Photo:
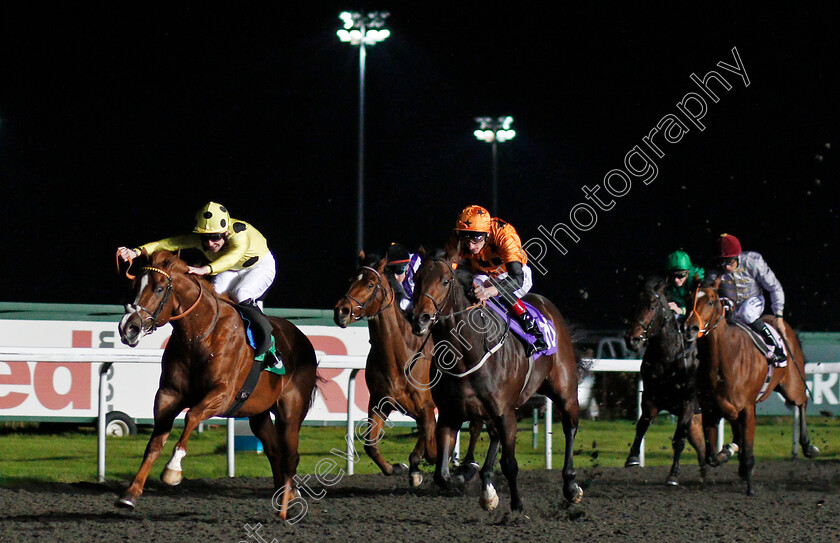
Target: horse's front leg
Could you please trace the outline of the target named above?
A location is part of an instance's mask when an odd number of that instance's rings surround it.
[[[499,498],[493,483],[493,473],[501,439],[499,435],[498,430],[494,424],[488,424],[487,429],[490,440],[489,447],[483,464],[479,473],[482,485],[482,491],[480,499],[480,506],[487,511],[492,511],[499,505]]]
[[[470,439],[467,452],[463,460],[462,464],[467,465],[475,463],[475,449],[479,439],[483,425],[482,420],[471,420],[469,424]]]
[[[187,453],[187,444],[191,434],[201,422],[220,412],[222,406],[221,398],[225,388],[220,386],[208,393],[203,400],[189,410],[186,415],[184,429],[174,448],[172,456],[161,475],[161,480],[165,483],[172,486],[180,484],[183,474],[181,462]]]
[[[681,407],[681,412],[677,423],[672,441],[673,457],[672,465],[667,479],[666,484],[672,486],[679,486],[680,464],[680,458],[685,446],[685,441],[690,429],[694,417],[693,408],[690,402],[685,402]]]
[[[378,445],[379,441],[383,438],[383,431],[386,420],[392,410],[389,402],[385,402],[385,409],[381,410],[376,407],[380,404],[382,398],[372,395],[369,400],[368,415],[368,419],[370,427],[365,438],[364,449],[366,453],[386,476],[397,475],[404,473],[406,466],[400,463],[392,464],[385,459],[379,450]]]
[[[720,463],[715,454],[717,443],[717,429],[720,419],[720,415],[715,415],[711,413],[712,409],[704,406],[702,413],[702,422],[704,441],[706,464],[712,467],[718,467]]]
[[[461,423],[457,421],[450,422],[439,418],[436,428],[437,450],[437,459],[434,477],[435,483],[439,486],[446,489],[457,488],[461,488],[466,483],[463,475],[452,476],[449,469],[450,456],[455,442],[456,433]]]
[[[806,412],[807,402],[795,407],[798,411],[799,417],[799,432],[800,430],[799,440],[804,456],[809,459],[816,458],[819,453],[819,449],[815,446],[811,445],[807,427]]]
[[[699,413],[694,413],[695,405],[689,405],[692,413],[692,418],[689,426],[688,435],[688,439],[690,443],[694,448],[696,452],[701,476],[701,480],[705,481],[709,467],[706,463],[706,450],[703,433],[702,422],[702,415]]]
[[[643,409],[636,426],[636,431],[634,440],[625,463],[625,467],[634,467],[640,465],[641,445],[643,439],[652,421],[658,413],[658,408],[650,398],[645,394],[642,404]]]
[[[755,493],[752,478],[755,461],[753,445],[754,445],[755,423],[755,406],[751,405],[742,412],[734,426],[740,426],[741,444],[741,449],[739,455],[739,474],[747,485],[746,494],[752,497]]]
[[[420,433],[418,440],[414,448],[409,457],[409,482],[412,487],[417,487],[423,482],[423,474],[419,467],[420,462],[424,457],[430,463],[435,464],[437,459],[436,440],[435,435],[436,427],[436,423],[434,415],[434,407],[431,402],[421,407],[417,418],[417,422]]]
[[[173,391],[165,390],[158,390],[155,400],[155,418],[154,429],[147,445],[141,465],[131,485],[126,489],[118,500],[116,506],[134,509],[138,497],[142,494],[145,483],[152,467],[168,438],[175,418],[181,410],[181,406],[178,402],[179,398]]]

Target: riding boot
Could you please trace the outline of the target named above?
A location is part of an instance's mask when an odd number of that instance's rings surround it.
[[[535,340],[533,344],[529,344],[526,349],[527,356],[531,357],[534,353],[546,350],[548,347],[545,341],[543,334],[534,318],[527,311],[517,316],[517,319],[525,332],[534,336]]]
[[[781,345],[771,331],[768,324],[761,319],[758,319],[749,326],[763,337],[765,343],[772,352],[768,351],[768,360],[778,367],[785,367],[787,358]]]

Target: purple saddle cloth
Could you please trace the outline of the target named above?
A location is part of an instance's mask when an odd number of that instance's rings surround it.
[[[534,353],[531,358],[535,359],[543,355],[551,355],[557,352],[557,338],[555,330],[551,321],[549,320],[533,306],[523,301],[523,304],[534,319],[542,332],[544,340],[548,347],[547,349]],[[508,315],[508,311],[492,298],[487,301],[487,306],[491,308],[497,313],[506,321],[510,318],[510,328],[514,333],[530,345],[533,345],[536,338],[532,335],[525,332],[516,318]]]

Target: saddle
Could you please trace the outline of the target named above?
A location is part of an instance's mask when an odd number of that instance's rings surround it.
[[[736,320],[732,322],[747,333],[754,344],[762,354],[769,358],[773,353],[772,349],[768,347],[763,337],[755,331],[749,326],[739,321]],[[770,325],[767,327],[781,346],[786,357],[789,356],[786,343],[774,326]]]
[[[553,323],[549,320],[535,307],[523,301],[523,304],[536,322],[542,333],[547,348],[532,355],[530,359],[535,359],[544,355],[551,355],[557,352],[557,338]],[[510,321],[510,329],[527,345],[533,345],[536,339],[533,335],[529,334],[523,330],[517,319],[512,318],[508,315],[508,311],[496,301],[492,298],[487,301],[487,306],[491,308],[506,321]]]

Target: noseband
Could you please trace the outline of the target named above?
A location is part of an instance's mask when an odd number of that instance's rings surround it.
[[[379,310],[373,315],[367,317],[364,313],[366,308],[376,296],[377,291],[382,290],[382,302],[384,303],[387,297],[383,284],[383,279],[380,273],[374,268],[367,266],[362,266],[359,270],[368,270],[374,273],[378,281],[373,292],[364,303],[359,302],[357,299],[350,295],[350,290],[343,296],[356,305],[352,308],[351,315],[353,322],[365,319],[372,319],[378,316],[389,307],[394,301],[396,295],[395,292],[387,304],[381,304]],[[356,316],[357,308],[360,315]]]

